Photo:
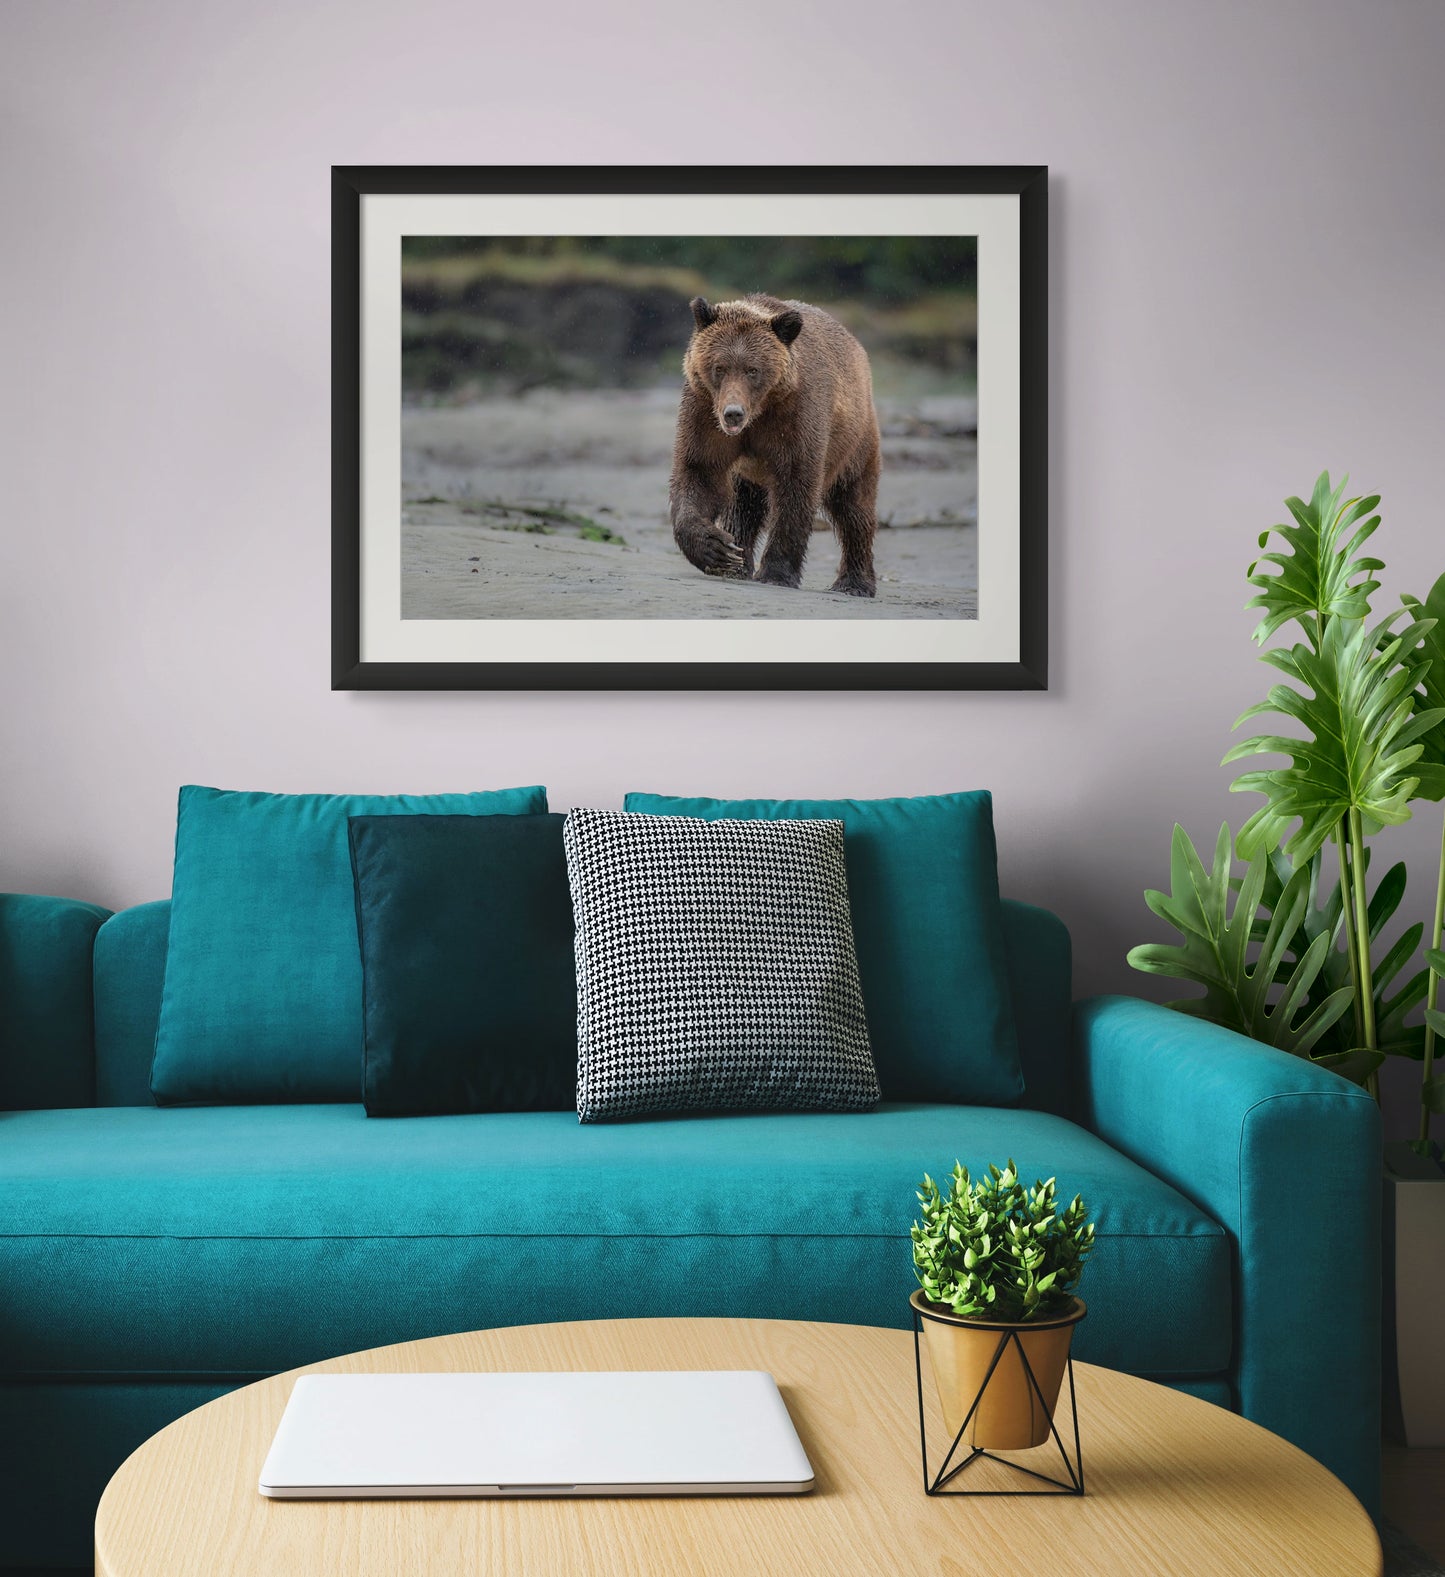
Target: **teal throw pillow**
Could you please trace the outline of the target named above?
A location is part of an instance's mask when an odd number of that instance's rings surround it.
[[[630,793],[624,803],[628,811],[699,818],[838,819],[844,823],[847,875],[855,942],[873,1053],[884,1100],[1004,1105],[1018,1101],[1024,1086],[1003,952],[991,795],[980,791],[935,796],[871,800],[727,800]]]
[[[365,1039],[364,1096],[368,1116],[390,1116],[505,1111],[571,1110],[576,1096],[577,1008],[573,917],[561,815],[485,816],[411,815],[351,817],[349,827],[362,965]]]
[[[354,1102],[362,1098],[362,983],[347,829],[349,815],[452,814],[535,814],[546,810],[545,789],[525,788],[487,793],[411,795],[286,795],[186,786],[180,791],[168,952],[150,1088],[159,1104],[238,1104],[317,1101]]]

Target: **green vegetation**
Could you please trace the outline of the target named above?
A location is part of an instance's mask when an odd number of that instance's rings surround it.
[[[1381,560],[1359,552],[1379,526],[1378,495],[1351,499],[1322,472],[1310,500],[1287,499],[1293,523],[1262,534],[1261,549],[1276,535],[1282,544],[1249,567],[1261,646],[1292,622],[1304,640],[1262,651],[1261,658],[1286,678],[1234,725],[1265,715],[1287,719],[1298,731],[1256,735],[1231,748],[1224,762],[1262,755],[1286,758],[1288,764],[1243,772],[1230,787],[1264,796],[1233,842],[1248,867],[1242,879],[1233,877],[1229,828],[1222,828],[1212,868],[1206,870],[1182,828],[1175,827],[1171,895],[1149,891],[1148,906],[1181,933],[1181,944],[1136,946],[1128,959],[1136,969],[1202,984],[1205,995],[1169,1004],[1327,1065],[1378,1095],[1378,1069],[1391,1054],[1422,1062],[1419,1153],[1440,1155],[1430,1136],[1430,1115],[1445,1111],[1445,1080],[1434,1069],[1437,1041],[1445,1032],[1439,985],[1445,970],[1445,827],[1428,945],[1417,969],[1426,923],[1411,924],[1379,958],[1374,947],[1403,902],[1407,875],[1397,863],[1370,893],[1368,837],[1411,819],[1414,804],[1445,799],[1445,574],[1423,600],[1406,595],[1403,607],[1371,622]],[[1339,878],[1325,890],[1325,846],[1332,847]]]
[[[404,265],[421,260],[489,258],[492,270],[510,268],[518,278],[529,268],[536,279],[586,271],[596,277],[610,267],[613,276],[680,282],[684,276],[697,281],[731,282],[731,294],[763,289],[778,295],[869,300],[900,305],[930,292],[976,294],[976,243],[973,237],[838,237],[726,236],[692,237],[631,236],[627,237],[405,237],[401,246]]]
[[[921,1219],[911,1229],[915,1272],[926,1297],[959,1315],[1015,1323],[1047,1318],[1067,1306],[1094,1243],[1094,1229],[1079,1195],[1061,1212],[1057,1208],[1055,1179],[1036,1183],[1031,1191],[1022,1184],[1012,1159],[1002,1171],[994,1165],[976,1183],[956,1161],[947,1195],[926,1175],[918,1195]]]
[[[876,364],[917,369],[929,380],[973,380],[976,350],[976,247],[973,238],[602,237],[407,237],[402,240],[402,376],[409,395],[455,398],[501,389],[627,387],[677,379],[691,324],[688,302],[695,294],[726,300],[757,290],[809,299],[832,310],[862,338]]]
[[[458,505],[463,513],[483,517],[496,529],[540,535],[555,535],[564,530],[582,540],[626,547],[625,539],[609,527],[583,514],[569,510],[565,506],[541,503],[527,503],[498,500],[477,501],[467,500]],[[421,504],[451,502],[440,498],[428,498],[415,501]]]

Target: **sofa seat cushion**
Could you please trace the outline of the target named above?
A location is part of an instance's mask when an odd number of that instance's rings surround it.
[[[172,1108],[121,1108],[0,1113],[0,1349],[5,1370],[35,1375],[240,1375],[269,1372],[354,1349],[455,1330],[552,1320],[661,1315],[743,1315],[905,1326],[912,1275],[908,1234],[922,1172],[941,1177],[958,1157],[972,1169],[1013,1156],[1026,1177],[1057,1175],[1063,1196],[1082,1191],[1096,1215],[1098,1242],[1082,1290],[1090,1308],[1076,1347],[1080,1357],[1149,1375],[1218,1374],[1231,1360],[1231,1260],[1228,1236],[1184,1197],[1086,1131],[1054,1115],[1015,1109],[889,1104],[869,1114],[757,1114],[580,1126],[572,1112],[497,1113],[368,1121],[361,1105]]]

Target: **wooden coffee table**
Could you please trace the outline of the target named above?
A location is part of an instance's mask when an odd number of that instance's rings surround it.
[[[441,1337],[353,1354],[244,1387],[173,1422],[126,1460],[105,1491],[95,1523],[96,1572],[102,1577],[399,1577],[467,1573],[966,1573],[1004,1571],[1179,1574],[1237,1573],[1364,1577],[1381,1572],[1381,1546],[1363,1508],[1326,1469],[1281,1439],[1231,1413],[1158,1385],[1093,1366],[1075,1365],[1087,1493],[1083,1498],[927,1498],[922,1490],[912,1334],[879,1328],[757,1320],[677,1319],[538,1325]],[[260,1469],[298,1372],[758,1368],[775,1375],[816,1472],[816,1490],[804,1497],[320,1502],[267,1500],[256,1490]],[[930,1397],[930,1442],[943,1442],[941,1421]]]

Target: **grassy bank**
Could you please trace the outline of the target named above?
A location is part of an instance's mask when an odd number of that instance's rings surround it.
[[[409,400],[453,402],[536,388],[636,388],[676,378],[692,324],[687,302],[695,295],[727,300],[757,289],[787,290],[769,280],[712,277],[695,268],[628,261],[595,251],[528,253],[494,246],[462,253],[404,256],[402,268],[403,387]],[[897,300],[876,295],[833,298],[808,295],[847,324],[868,348],[880,392],[918,394],[971,389],[976,367],[977,304],[974,294],[958,290],[934,290]]]

